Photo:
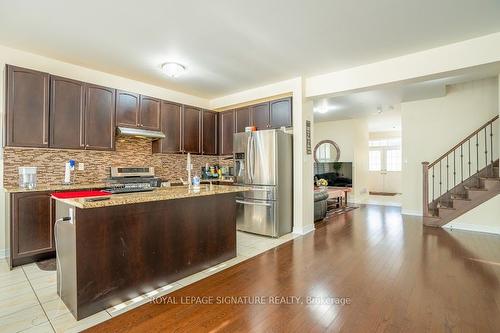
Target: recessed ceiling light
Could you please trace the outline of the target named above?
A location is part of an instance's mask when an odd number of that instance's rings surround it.
[[[330,110],[326,107],[322,106],[320,107],[316,107],[314,110],[314,112],[318,113],[323,114],[329,111]]]
[[[179,77],[186,69],[186,67],[178,63],[174,62],[167,62],[162,65],[162,69],[165,73],[167,75],[172,78]]]

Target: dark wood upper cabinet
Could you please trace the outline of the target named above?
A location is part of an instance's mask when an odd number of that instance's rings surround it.
[[[85,119],[85,149],[106,150],[113,150],[115,142],[115,90],[110,88],[90,84],[86,84],[86,96]]]
[[[23,68],[7,65],[6,68],[7,75],[6,90],[6,118],[5,143],[9,146],[36,147],[48,147],[49,143],[49,74]]]
[[[217,112],[209,111],[204,109],[202,120],[203,127],[202,134],[203,132],[202,139],[202,154],[214,155],[217,154]]]
[[[251,113],[252,125],[257,127],[257,131],[258,130],[268,129],[270,126],[270,117],[269,102],[264,102],[266,103],[262,103],[255,105],[251,106]]]
[[[189,106],[184,106],[183,119],[183,152],[197,153],[197,154],[201,153],[201,116],[202,112],[201,109]]]
[[[14,193],[10,195],[10,221],[6,222],[10,224],[10,266],[12,267],[36,260],[53,256],[55,249],[53,226],[54,222],[53,215],[53,207],[51,199],[51,192],[34,192],[32,193]]]
[[[233,110],[228,111],[220,112],[218,116],[219,129],[218,134],[219,138],[218,143],[219,141],[219,155],[229,155],[233,154],[233,138],[235,131],[235,111]]]
[[[153,141],[153,153],[178,153],[182,151],[181,139],[182,119],[182,105],[170,102],[162,101],[161,104],[161,125],[160,130],[167,136],[163,139]]]
[[[139,127],[150,130],[154,130],[159,131],[160,129],[160,113],[161,101],[158,99],[146,96],[141,95],[140,98]]]
[[[291,127],[292,125],[292,98],[290,97],[285,98],[273,101],[270,102],[270,128]]]
[[[50,147],[55,148],[84,149],[85,146],[84,129],[85,83],[78,81],[61,77],[54,76],[50,76],[50,127]]]
[[[139,123],[140,96],[141,95],[119,90],[116,93],[116,126],[133,127],[137,127]]]
[[[251,126],[251,114],[250,107],[248,106],[246,107],[239,108],[235,110],[235,116],[236,132],[245,132],[245,128],[249,126]]]

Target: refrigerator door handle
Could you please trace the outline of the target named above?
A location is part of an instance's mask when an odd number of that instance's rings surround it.
[[[245,156],[246,172],[250,183],[252,183],[251,173],[250,166],[250,153],[251,139],[251,135],[250,135],[247,140],[247,146]]]
[[[236,200],[236,203],[250,205],[261,206],[265,206],[269,207],[273,205],[269,203],[252,202],[244,201],[240,200]]]
[[[252,157],[251,163],[252,167],[251,168],[252,180],[252,184],[255,177],[255,139],[252,134],[251,147],[251,159]]]

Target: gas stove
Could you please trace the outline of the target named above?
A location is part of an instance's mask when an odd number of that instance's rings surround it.
[[[108,180],[108,188],[105,190],[114,194],[124,193],[145,192],[154,190],[155,187],[161,187],[161,182],[160,178],[154,176],[154,167],[111,167],[110,177]]]

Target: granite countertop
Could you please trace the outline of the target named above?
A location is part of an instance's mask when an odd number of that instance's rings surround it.
[[[179,186],[159,188],[149,192],[143,192],[123,194],[115,194],[110,196],[111,199],[99,201],[86,201],[85,198],[65,199],[54,199],[82,209],[93,208],[142,203],[156,201],[170,200],[194,197],[240,192],[250,190],[246,187],[221,185],[212,185],[211,190],[209,185],[202,185],[198,191],[191,189],[186,186]]]
[[[31,192],[58,191],[73,190],[96,189],[103,189],[107,187],[106,183],[102,182],[96,183],[86,183],[65,185],[61,184],[51,185],[39,185],[34,189],[24,189],[17,186],[4,186],[4,191],[8,193],[18,193]],[[235,180],[231,179],[212,179],[211,182],[217,182],[227,184],[233,184]],[[181,184],[180,182],[173,181],[170,183],[174,186]],[[201,179],[201,183],[208,184],[209,180],[205,179]]]
[[[4,191],[8,193],[19,193],[28,192],[57,191],[73,190],[94,189],[101,189],[106,187],[106,183],[102,182],[100,183],[89,183],[75,184],[65,185],[61,184],[55,185],[40,185],[33,189],[24,189],[17,186],[4,186]]]

